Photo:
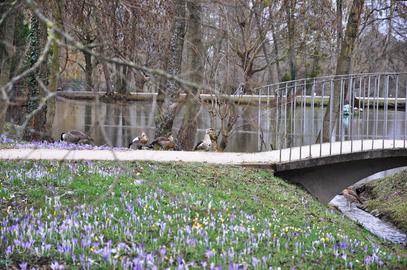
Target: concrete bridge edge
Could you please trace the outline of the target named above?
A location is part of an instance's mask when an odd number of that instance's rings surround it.
[[[333,197],[341,192],[344,188],[353,184],[362,179],[378,172],[398,167],[407,166],[407,149],[386,149],[384,150],[376,150],[357,153],[353,153],[337,156],[305,160],[289,163],[274,164],[273,167],[275,175],[284,179],[302,186],[323,203],[328,203]]]

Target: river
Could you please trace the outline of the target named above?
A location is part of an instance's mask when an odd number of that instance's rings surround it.
[[[154,117],[157,104],[151,101],[139,101],[122,104],[116,103],[101,103],[97,105],[92,101],[74,100],[58,98],[56,105],[56,112],[52,135],[57,140],[61,132],[74,129],[83,131],[92,136],[97,145],[106,144],[119,147],[127,146],[132,139],[144,131],[151,139],[154,135],[155,128]],[[276,109],[263,105],[259,107],[254,105],[242,105],[237,107],[238,119],[228,145],[225,151],[234,152],[254,152],[270,150],[270,143],[273,143],[274,147],[288,147],[287,137],[279,135],[283,129],[291,125],[292,131],[292,142],[294,146],[308,144],[316,141],[323,113],[319,107],[296,110],[293,122],[287,121],[284,110],[279,112],[279,116],[276,120]],[[388,138],[403,138],[406,118],[404,111],[387,111],[387,125],[384,124],[385,114],[383,110],[373,111],[364,110],[364,112],[343,118],[341,122],[342,127],[333,140],[356,138],[372,138],[386,134]],[[211,127],[211,119],[207,104],[203,104],[197,119],[198,129],[195,139],[197,141],[202,139],[206,128]],[[181,124],[183,113],[182,109],[175,118],[173,132],[177,132]],[[222,121],[215,119],[215,128],[219,129]],[[265,144],[261,144],[261,136]]]

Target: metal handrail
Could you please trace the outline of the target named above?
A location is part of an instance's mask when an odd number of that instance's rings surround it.
[[[345,77],[353,77],[351,76],[358,77],[368,76],[387,75],[398,75],[407,74],[407,70],[402,72],[394,72],[374,73],[358,73],[352,74],[332,75],[328,75],[317,77],[309,77],[300,79],[292,80],[264,85],[259,87],[253,88],[253,93],[257,90],[262,88],[271,87],[275,85],[284,84],[302,81],[316,80],[329,78],[333,78],[338,77],[338,78]]]
[[[407,72],[387,72],[383,73],[373,73],[334,75],[296,80],[266,85],[255,89],[258,99],[258,132],[262,131],[262,140],[280,150],[279,156],[280,162],[283,158],[283,152],[288,151],[289,161],[297,154],[299,159],[316,155],[318,156],[337,154],[334,148],[340,147],[339,153],[361,151],[377,148],[377,140],[380,140],[382,149],[388,146],[388,140],[391,139],[391,148],[405,148],[406,143],[407,119],[406,105],[407,89]],[[271,112],[271,116],[267,118],[260,112],[265,110]],[[339,94],[339,100],[334,101],[335,93]],[[267,102],[260,102],[260,98],[267,97]],[[295,147],[299,147],[299,153],[292,152]],[[319,145],[319,150],[314,153],[314,148]],[[325,151],[324,147],[329,147],[329,151]],[[328,97],[329,103],[324,102]],[[322,96],[315,96],[318,92]],[[263,151],[270,150],[266,147]],[[268,130],[265,126],[269,126]]]

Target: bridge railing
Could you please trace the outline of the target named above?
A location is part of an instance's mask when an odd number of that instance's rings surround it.
[[[398,73],[376,73],[321,77],[291,81],[268,85],[255,89],[258,96],[258,108],[257,123],[259,136],[258,141],[259,152],[280,149],[280,161],[338,154],[345,152],[361,151],[371,149],[406,147],[407,115],[406,105],[407,87],[407,71]]]

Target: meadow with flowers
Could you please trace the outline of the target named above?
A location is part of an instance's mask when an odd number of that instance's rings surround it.
[[[335,211],[321,204],[300,188],[275,177],[271,171],[261,169],[199,164],[138,162],[0,161],[1,174],[0,193],[0,269],[407,269],[407,252],[405,247],[385,243]]]

